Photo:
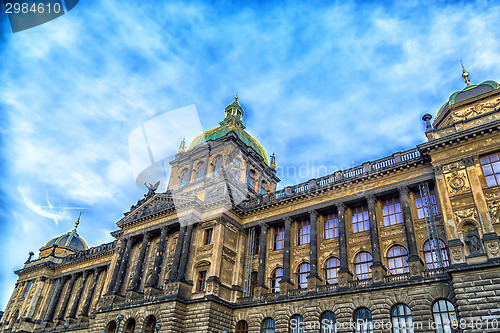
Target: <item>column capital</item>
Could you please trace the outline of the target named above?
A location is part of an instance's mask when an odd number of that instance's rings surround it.
[[[345,204],[342,202],[338,203],[335,204],[335,205],[339,214],[345,213],[346,208],[347,208]]]
[[[375,205],[375,203],[377,200],[377,198],[372,194],[373,195],[368,195],[366,198],[366,199],[368,203],[368,205]]]
[[[409,191],[410,193],[408,186],[405,185],[403,186],[398,187],[398,190],[401,197],[405,196],[408,197],[409,195]]]
[[[260,223],[259,226],[261,227],[261,231],[262,231],[266,232],[269,226],[268,227],[268,223],[262,222],[264,223]]]
[[[311,220],[314,219],[316,219],[318,215],[317,211],[315,210],[309,210],[308,212]]]
[[[432,167],[433,170],[436,175],[442,175],[443,173],[443,165],[441,164],[442,165],[437,165]]]
[[[461,162],[466,166],[464,167],[469,167],[474,166],[475,162],[476,156],[473,155],[473,156],[466,157],[461,160]]]
[[[288,223],[291,224],[292,222],[292,218],[288,216],[287,216],[283,218],[283,221],[286,223],[284,224]]]

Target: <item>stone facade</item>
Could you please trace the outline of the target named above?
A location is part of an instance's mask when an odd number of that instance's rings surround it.
[[[477,86],[468,86],[444,104],[432,126],[426,114],[428,141],[410,150],[277,191],[274,154],[269,164],[261,146],[246,133],[242,122],[243,110],[236,100],[225,109],[226,117],[219,127],[198,138],[186,149],[184,141],[172,163],[172,171],[167,193],[156,193],[153,188],[118,221],[115,242],[84,250],[50,243],[42,247],[38,260],[28,260],[18,272],[19,279],[2,319],[1,332],[73,331],[78,332],[224,332],[330,332],[324,320],[334,318],[337,332],[399,332],[390,327],[391,323],[413,321],[415,332],[498,332],[500,317],[500,216],[498,208],[500,199],[500,163],[495,164],[500,145],[500,113],[497,109],[500,91],[491,81]],[[436,328],[438,317],[455,325],[450,328]],[[364,317],[368,330],[356,328],[355,321]],[[499,168],[490,172],[488,165]]]

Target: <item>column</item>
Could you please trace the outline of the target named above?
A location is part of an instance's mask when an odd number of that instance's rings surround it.
[[[181,281],[185,281],[185,275],[187,264],[190,248],[192,232],[194,224],[194,223],[190,222],[190,223],[187,227],[186,236],[184,239],[183,248],[181,258],[179,265],[177,280]]]
[[[163,258],[166,240],[168,230],[166,226],[161,229],[160,239],[158,245],[156,254],[153,267],[150,281],[147,286],[148,287],[157,287],[158,285],[158,281],[162,263],[162,258]]]
[[[114,288],[114,294],[118,294],[120,293],[123,281],[128,265],[129,257],[131,249],[133,244],[133,239],[128,237],[126,246],[120,266],[120,268]]]
[[[263,289],[267,290],[268,289],[265,283],[265,276],[267,244],[267,235],[268,225],[265,223],[261,225],[260,239],[259,248],[259,254],[257,282],[255,286],[254,293],[255,297],[260,297],[263,291]],[[251,249],[252,253],[253,255],[253,249]]]
[[[370,238],[372,250],[373,263],[371,267],[372,271],[373,282],[378,283],[383,281],[383,277],[386,273],[386,269],[383,265],[381,260],[380,245],[378,233],[378,226],[375,205],[376,201],[377,201],[374,195],[371,195],[366,198],[368,203],[369,218],[370,232]]]
[[[186,230],[186,226],[181,226],[179,232],[177,240],[175,252],[173,260],[169,282],[173,282],[176,281],[178,272],[180,259],[182,251],[184,236]]]
[[[55,292],[55,294],[50,305],[49,311],[46,318],[46,321],[52,321],[58,302],[59,304],[59,299],[63,288],[66,281],[68,280],[69,276],[65,276],[67,277],[61,277],[56,280],[55,284],[56,286],[58,282],[59,283]]]
[[[80,300],[90,271],[84,271],[79,288],[76,295],[69,314],[68,317],[71,318],[76,318],[76,312],[80,303]]]
[[[404,223],[406,236],[408,247],[408,263],[411,277],[420,277],[423,269],[423,263],[418,254],[418,251],[416,243],[414,226],[413,223],[413,217],[411,213],[409,194],[409,190],[407,186],[402,187],[398,188],[400,197],[400,201],[402,210],[402,215]]]
[[[348,264],[347,248],[346,233],[346,220],[345,216],[346,206],[342,203],[336,204],[338,214],[339,228],[339,248],[340,266],[338,274],[338,285],[339,289],[346,288],[348,287],[349,281],[351,281],[354,275],[349,271]]]
[[[292,289],[293,284],[290,278],[290,264],[291,256],[290,252],[291,246],[291,226],[292,220],[289,216],[284,218],[285,228],[284,242],[283,259],[283,276],[280,282],[280,294],[286,294],[289,289]]]
[[[117,260],[113,271],[111,280],[110,281],[106,295],[110,295],[113,293],[116,281],[120,268],[121,263],[126,246],[127,240],[128,239],[123,239],[121,243],[121,245]]]
[[[146,232],[143,236],[143,238],[141,246],[138,260],[137,264],[135,268],[134,274],[131,286],[129,290],[138,291],[140,282],[141,281],[142,271],[145,256],[149,240],[149,233]]]
[[[308,288],[310,292],[316,290],[316,286],[319,285],[322,280],[318,274],[318,252],[317,247],[318,243],[317,238],[317,217],[318,215],[316,211],[313,210],[309,211],[310,227],[311,232],[310,235],[310,273],[308,277]]]
[[[95,292],[97,285],[98,279],[100,272],[104,270],[103,268],[95,268],[94,271],[92,283],[87,295],[87,297],[83,306],[80,316],[85,316],[87,317],[89,313],[89,309],[91,305],[92,299],[94,298]]]
[[[70,280],[68,288],[66,291],[65,297],[64,299],[57,318],[59,320],[63,320],[67,307],[70,298],[72,294],[73,289],[76,279],[76,275],[74,272],[71,276],[71,280]]]

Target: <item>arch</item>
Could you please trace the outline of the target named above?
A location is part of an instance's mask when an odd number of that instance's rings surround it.
[[[307,289],[307,278],[310,272],[310,267],[309,263],[303,262],[305,263],[300,264],[297,269],[297,287],[300,289]]]
[[[125,322],[124,329],[124,333],[133,333],[134,331],[136,326],[136,322],[134,318],[130,318]]]
[[[117,324],[115,320],[111,320],[106,326],[105,328],[105,332],[108,333],[115,333],[117,326]]]
[[[361,307],[356,310],[354,314],[355,330],[356,333],[373,333],[373,320],[371,311],[367,308],[365,307]]]
[[[218,154],[213,160],[212,174],[213,176],[217,176],[221,171],[222,169],[223,159],[222,155]]]
[[[241,320],[236,324],[235,331],[237,333],[248,333],[248,324],[245,320]]]
[[[281,291],[280,290],[280,280],[282,279],[283,275],[283,269],[280,267],[278,267],[274,269],[271,274],[270,281],[271,292],[274,293]]]
[[[211,264],[210,262],[206,260],[203,260],[199,262],[195,265],[195,268],[204,268],[210,266]]]
[[[439,299],[434,302],[432,307],[432,311],[434,323],[436,326],[436,332],[443,333],[452,333],[452,327],[457,321],[457,317],[455,307],[449,300],[445,299]]]
[[[290,331],[290,333],[304,333],[305,331],[305,327],[304,318],[303,316],[299,314],[294,314],[296,315],[291,316],[289,323]]]
[[[391,310],[391,318],[393,333],[399,333],[404,332],[409,333],[413,333],[413,322],[412,313],[410,309],[406,304],[402,303],[398,303],[393,306]]]
[[[408,253],[405,247],[400,245],[394,245],[388,249],[387,253],[388,267],[391,275],[399,274],[408,273],[409,269],[407,259],[408,261]]]
[[[337,323],[336,325],[337,319],[335,315],[332,311],[325,311],[321,314],[320,319],[320,321],[321,333],[333,333],[337,332]]]
[[[359,252],[355,258],[354,261],[355,272],[358,280],[367,279],[372,277],[371,268],[373,261],[372,255],[368,252]]]
[[[334,257],[330,257],[329,259],[325,261],[324,267],[325,273],[325,282],[328,284],[336,284],[337,282],[338,275],[338,271],[340,267],[340,261],[338,258]]]
[[[275,322],[272,318],[268,317],[262,321],[262,333],[275,333],[275,330],[276,326]]]
[[[150,315],[145,319],[143,327],[143,333],[154,333],[156,324],[157,323],[156,316],[152,315]]]
[[[436,262],[435,258],[433,258],[430,247],[430,243],[428,239],[424,242],[423,247],[424,259],[428,269],[434,269],[439,267],[436,267]],[[443,263],[444,267],[448,267],[449,265],[449,258],[448,251],[446,245],[442,239],[439,239],[440,246],[442,259],[443,259]]]

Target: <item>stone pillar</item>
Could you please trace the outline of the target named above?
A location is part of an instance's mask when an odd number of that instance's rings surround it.
[[[135,291],[139,291],[139,285],[140,283],[143,270],[144,259],[146,254],[147,246],[148,248],[149,237],[149,233],[146,232],[143,236],[143,238],[139,255],[138,261],[135,268],[134,275],[131,285],[131,286],[129,290]]]
[[[71,276],[71,279],[67,290],[61,307],[58,315],[57,320],[62,320],[66,317],[64,316],[68,305],[69,300],[72,294],[74,285],[76,280],[76,275],[74,272]]]
[[[131,249],[133,244],[133,239],[128,237],[127,241],[126,246],[120,266],[120,268],[115,285],[114,290],[114,294],[119,294],[121,290],[122,285],[128,265],[129,257]]]
[[[90,271],[84,271],[80,284],[80,285],[74,299],[70,312],[68,316],[70,318],[76,318],[76,314],[85,285]]]
[[[459,239],[457,227],[454,219],[453,208],[452,208],[445,179],[443,172],[443,167],[444,166],[440,165],[433,168],[435,175],[437,193],[440,201],[443,220],[447,235],[449,239]]]
[[[287,294],[288,290],[293,289],[293,284],[290,278],[291,245],[291,226],[292,220],[289,216],[284,218],[285,228],[284,240],[283,259],[283,276],[280,282],[280,294]]]
[[[339,289],[348,288],[349,283],[353,278],[353,274],[349,271],[348,262],[347,250],[346,229],[346,220],[345,216],[346,206],[342,203],[340,203],[335,206],[337,206],[339,226],[339,245],[340,267],[338,273],[338,285]]]
[[[255,286],[254,292],[254,296],[258,298],[264,292],[268,290],[268,288],[265,284],[265,273],[266,263],[267,241],[267,234],[268,226],[264,222],[261,226],[259,249],[259,260],[258,271],[257,282]],[[252,253],[253,255],[253,249],[251,249]]]
[[[98,279],[100,272],[104,269],[100,268],[95,268],[94,271],[92,283],[89,290],[84,304],[82,310],[79,316],[83,316],[88,317],[90,307],[95,294],[95,292],[97,285]]]
[[[180,260],[178,273],[177,278],[178,281],[186,281],[185,276],[188,258],[189,258],[189,253],[191,241],[192,232],[194,224],[195,223],[190,223],[187,227],[186,236],[184,240],[181,258]]]
[[[184,236],[187,227],[185,226],[181,226],[179,232],[177,240],[175,252],[173,260],[169,282],[174,282],[177,280],[177,276],[178,272],[180,259],[182,252]]]
[[[317,247],[318,243],[317,238],[317,217],[318,215],[316,211],[312,210],[309,212],[310,226],[311,230],[310,239],[310,273],[308,277],[307,276],[308,282],[308,291],[315,291],[317,286],[321,283],[322,280],[318,274],[318,252]]]
[[[386,275],[386,269],[383,265],[381,259],[380,245],[378,231],[378,226],[375,206],[376,200],[375,196],[371,195],[372,196],[367,197],[369,216],[370,232],[370,236],[372,251],[373,263],[371,267],[372,273],[373,283],[383,283],[383,276]]]
[[[161,230],[160,239],[158,245],[153,268],[150,281],[147,286],[148,287],[158,287],[158,283],[164,252],[166,240],[167,235],[168,231],[167,227],[163,227]]]
[[[46,321],[52,321],[52,320],[54,316],[57,305],[58,305],[60,296],[65,283],[68,280],[69,276],[65,276],[65,277],[58,278],[58,279],[55,284],[57,284],[58,280],[59,284],[56,291],[55,292],[53,300],[52,298],[52,302],[50,305],[49,311],[47,314]]]
[[[123,239],[121,243],[121,245],[117,260],[116,261],[115,266],[113,270],[112,276],[108,287],[108,291],[105,295],[109,295],[113,294],[114,289],[116,282],[117,277],[120,269],[121,262],[123,258],[123,255],[125,251],[127,240],[128,239]]]
[[[409,190],[407,186],[399,187],[400,202],[402,210],[402,216],[404,223],[407,242],[408,248],[408,261],[409,269],[411,277],[421,277],[422,271],[424,267],[421,259],[418,254],[418,251],[416,243],[414,226],[413,223],[413,218],[411,212],[409,196]]]

